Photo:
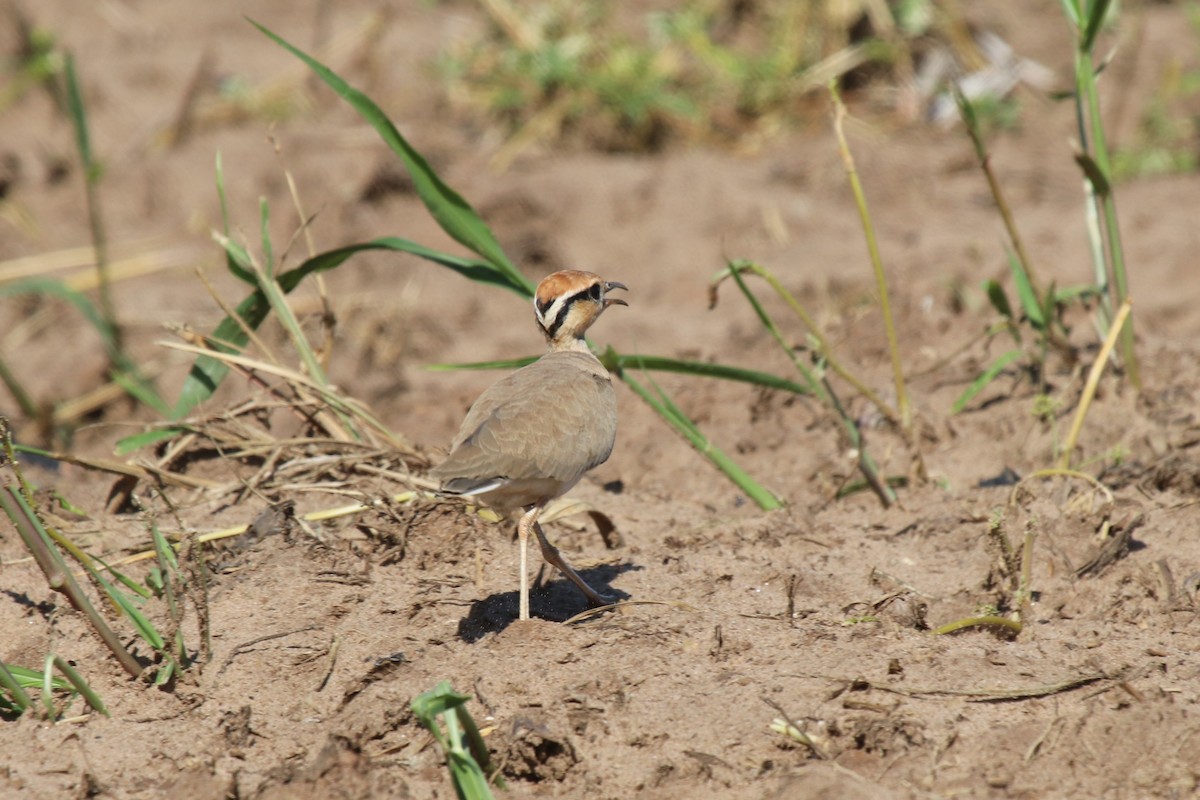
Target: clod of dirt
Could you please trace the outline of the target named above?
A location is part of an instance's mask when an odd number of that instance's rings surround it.
[[[915,592],[905,591],[892,594],[874,604],[875,612],[903,627],[918,630],[928,630],[929,626],[927,622],[928,603],[921,599]]]
[[[511,778],[536,782],[547,780],[562,781],[570,770],[579,760],[570,738],[552,733],[547,726],[524,717],[514,720],[511,740],[501,756],[504,775]]]
[[[861,716],[853,719],[843,726],[849,733],[856,747],[866,752],[884,756],[895,753],[901,753],[923,745],[925,741],[924,726],[916,720],[898,716],[894,717]]]

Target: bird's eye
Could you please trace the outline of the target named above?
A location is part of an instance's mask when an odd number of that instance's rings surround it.
[[[588,295],[590,299],[598,301],[601,299],[602,291],[602,287],[598,283],[592,285],[588,290]]]

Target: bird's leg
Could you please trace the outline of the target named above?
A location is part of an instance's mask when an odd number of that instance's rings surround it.
[[[612,599],[604,597],[591,588],[575,571],[565,560],[558,549],[549,542],[537,521],[535,516],[532,522],[532,527],[539,541],[544,559],[553,566],[560,570],[587,598],[592,607],[608,605],[612,603]]]
[[[521,518],[518,524],[519,552],[519,620],[530,620],[527,571],[527,543],[530,525],[536,526],[536,520],[541,511],[541,504],[531,507]]]

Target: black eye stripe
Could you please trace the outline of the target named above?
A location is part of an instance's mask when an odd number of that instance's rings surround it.
[[[547,334],[552,338],[555,336],[558,330],[565,321],[566,316],[574,303],[579,300],[588,298],[591,289],[578,292],[564,299],[561,307],[553,322],[547,329]]]
[[[543,316],[553,304],[555,298],[551,297],[544,300],[537,301],[537,308]]]

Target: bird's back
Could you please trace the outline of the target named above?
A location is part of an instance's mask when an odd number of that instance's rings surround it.
[[[590,352],[558,351],[544,354],[539,360],[503,378],[484,392],[471,407],[445,461],[431,472],[451,492],[468,493],[489,483],[528,484],[532,493],[557,494],[574,484],[584,473],[605,461],[611,453],[616,433],[616,399],[607,371]]]

